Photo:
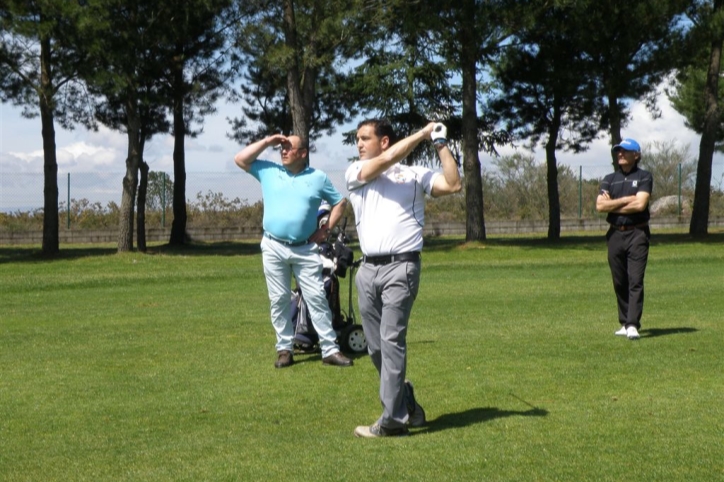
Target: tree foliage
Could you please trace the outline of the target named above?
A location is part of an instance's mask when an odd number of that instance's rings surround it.
[[[122,183],[122,196],[119,223],[118,251],[129,251],[133,248],[134,230],[133,226],[140,167],[143,161],[143,142],[160,126],[152,124],[152,119],[158,119],[161,101],[155,81],[162,73],[162,58],[160,54],[164,39],[160,26],[169,14],[162,0],[145,1],[97,0],[88,3],[84,10],[86,20],[84,32],[91,63],[99,68],[85,74],[89,87],[105,106],[99,113],[99,117],[113,127],[123,127],[128,138],[128,152],[126,160],[126,171]]]
[[[195,137],[200,131],[204,117],[216,111],[216,105],[221,95],[229,90],[229,84],[235,77],[229,58],[232,33],[242,14],[236,4],[230,0],[185,0],[170,2],[173,10],[169,20],[163,58],[164,71],[160,79],[161,91],[166,93],[169,107],[173,117],[172,130],[174,137],[174,199],[173,206],[174,216],[169,243],[173,245],[185,244],[186,238],[186,184],[185,137]]]
[[[678,93],[673,94],[674,106],[686,117],[688,124],[701,134],[694,199],[689,233],[695,236],[707,235],[710,206],[713,156],[722,135],[722,109],[720,99],[720,82],[724,41],[724,0],[702,0],[691,2],[687,11],[688,17],[693,24],[688,36],[689,62],[680,70],[678,79],[680,87]],[[692,90],[701,84],[704,79],[700,97]]]
[[[76,30],[78,21],[79,8],[77,4],[64,0],[49,0],[34,2],[19,0],[3,0],[0,4],[0,30],[2,37],[0,44],[0,100],[22,108],[21,115],[32,119],[41,115],[39,97],[46,98],[54,118],[63,128],[72,129],[77,122],[86,122],[93,115],[83,82],[79,78],[79,73],[87,64],[85,53],[74,44],[78,39]],[[42,66],[42,55],[46,55],[50,63]],[[48,42],[49,51],[43,52],[43,42]]]
[[[358,0],[287,0],[276,2],[258,0],[245,3],[245,14],[237,39],[239,67],[243,72],[243,82],[235,98],[241,100],[244,117],[231,120],[233,129],[232,138],[243,144],[272,133],[293,133],[311,139],[317,138],[323,133],[329,134],[355,114],[354,103],[344,86],[346,77],[342,50],[354,32],[349,28],[350,18],[365,2]]]
[[[128,139],[128,154],[124,179],[120,222],[119,251],[131,250],[133,243],[133,214],[141,170],[138,211],[139,221],[138,236],[140,248],[143,241],[143,222],[147,167],[143,162],[143,144],[155,134],[169,131],[175,135],[174,154],[175,181],[173,239],[185,240],[185,173],[184,138],[199,133],[192,126],[194,121],[201,122],[204,115],[214,112],[216,103],[228,80],[228,68],[222,67],[226,61],[220,52],[225,45],[225,30],[236,17],[224,14],[232,4],[226,0],[157,0],[147,1],[93,0],[86,7],[88,23],[85,30],[92,59],[100,68],[87,75],[86,80],[94,93],[103,99],[97,112],[98,118],[111,127],[126,132]]]
[[[685,126],[701,134],[705,126],[706,112],[706,105],[704,96],[707,80],[707,71],[703,69],[704,63],[696,67],[692,66],[685,67],[678,71],[673,85],[667,89],[668,98],[675,110],[684,116]],[[724,152],[724,112],[720,111],[716,139],[715,149],[719,152]],[[720,84],[718,90],[718,98],[724,98],[724,84]]]
[[[384,2],[381,16],[373,18],[373,27],[382,28],[375,40],[367,44],[360,55],[361,62],[356,72],[355,86],[362,95],[362,104],[366,109],[391,119],[403,137],[431,120],[443,121],[448,127],[449,145],[458,158],[462,157],[467,208],[466,240],[485,240],[483,189],[478,151],[495,152],[495,146],[508,142],[507,132],[497,130],[491,117],[478,115],[479,95],[483,90],[482,73],[514,26],[516,1],[443,1],[434,3],[400,0]],[[437,163],[437,155],[423,143],[408,158],[407,163]]]
[[[490,101],[490,108],[507,124],[507,129],[518,139],[526,141],[529,149],[534,149],[540,142],[545,146],[547,168],[549,223],[548,238],[554,240],[560,238],[560,207],[556,151],[561,149],[579,152],[585,150],[601,129],[600,114],[600,99],[597,95],[598,84],[590,68],[590,61],[572,40],[583,26],[571,22],[571,7],[555,7],[543,10],[536,23],[520,30],[516,36],[516,48],[507,49],[499,65],[492,70],[499,85],[498,94]]]
[[[682,36],[687,24],[681,19],[689,0],[644,0],[632,2],[622,2],[618,0],[588,0],[571,2],[569,22],[577,26],[569,40],[579,47],[590,62],[588,68],[599,84],[602,111],[601,118],[603,125],[607,126],[612,146],[621,141],[621,130],[626,126],[629,114],[627,106],[629,100],[643,100],[654,116],[659,116],[656,104],[657,88],[681,59]]]
[[[387,118],[394,127],[398,138],[405,138],[431,121],[445,122],[448,127],[449,144],[454,153],[459,148],[460,130],[460,86],[452,83],[454,71],[444,58],[440,57],[440,46],[434,26],[433,15],[439,11],[439,5],[411,1],[400,0],[378,2],[378,10],[385,13],[361,19],[357,28],[375,34],[356,39],[361,44],[352,53],[356,65],[351,77],[350,89],[360,108],[368,117]],[[408,165],[416,164],[434,165],[439,162],[436,152],[428,143],[420,143],[404,161]],[[355,131],[347,133],[345,143],[355,144]]]
[[[148,175],[148,188],[147,207],[151,210],[155,210],[166,209],[171,206],[173,201],[174,183],[166,172],[150,171]]]

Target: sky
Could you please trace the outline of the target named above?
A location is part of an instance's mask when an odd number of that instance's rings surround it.
[[[43,174],[43,157],[40,119],[22,119],[20,109],[9,104],[0,104],[0,211],[37,204],[42,207],[42,180],[39,192],[32,201],[19,199],[24,192],[38,190],[17,179],[34,179]],[[95,173],[111,176],[116,175],[117,179],[107,189],[116,192],[119,199],[121,180],[124,172],[127,144],[126,135],[100,127],[97,133],[79,127],[69,132],[56,125],[56,140],[59,176]],[[194,139],[186,139],[186,166],[189,179],[206,176],[224,178],[228,181],[250,181],[233,162],[234,154],[242,147],[226,136],[231,128],[226,118],[238,116],[238,106],[221,102],[218,107],[218,113],[205,119],[204,132]],[[671,107],[663,93],[659,98],[661,118],[653,119],[640,102],[631,105],[631,119],[621,136],[636,139],[645,150],[647,145],[655,141],[673,141],[681,146],[688,145],[690,154],[695,160],[698,156],[699,135],[685,127],[683,117]],[[335,134],[315,141],[316,151],[310,155],[312,166],[327,171],[338,188],[348,159],[356,155],[356,147],[342,144],[342,132],[355,128],[356,122],[339,128]],[[610,171],[609,139],[605,136],[592,143],[588,151],[578,154],[558,152],[557,158],[559,165],[568,165],[577,173],[581,167],[583,178],[600,178]],[[154,137],[147,145],[144,157],[152,170],[173,174],[173,138],[168,135]],[[721,178],[724,167],[724,156],[718,154],[714,159],[714,180]],[[260,157],[278,161],[279,153],[270,149],[263,153]],[[484,169],[491,169],[491,157],[482,153],[480,159]],[[188,198],[194,198],[194,193],[207,188],[190,186],[187,190]],[[544,152],[541,147],[534,154],[538,162],[545,162]],[[508,147],[498,150],[502,154],[512,154],[514,149]]]

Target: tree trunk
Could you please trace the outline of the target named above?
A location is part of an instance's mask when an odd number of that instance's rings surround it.
[[[705,91],[706,110],[703,129],[700,141],[695,190],[689,234],[696,237],[702,237],[708,235],[708,225],[713,157],[715,149],[719,120],[718,93],[718,84],[723,40],[719,38],[711,42],[710,60]],[[717,1],[714,8],[718,13],[722,8],[722,1]]]
[[[42,255],[51,256],[59,253],[59,227],[58,198],[59,194],[57,181],[58,173],[55,138],[53,107],[51,103],[53,92],[51,73],[51,47],[49,38],[42,38],[41,43],[40,67],[41,71],[41,93],[39,97],[39,105],[41,116],[44,157],[44,199]]]
[[[299,46],[297,37],[294,0],[284,0],[284,10],[283,17],[285,44],[292,53],[292,57],[288,60],[287,85],[289,100],[289,104],[292,116],[293,133],[308,140],[309,138],[314,101],[316,78],[316,69],[303,64],[302,60],[305,55]],[[314,58],[315,54],[313,43],[306,54],[307,57]],[[300,72],[304,66],[304,73]]]
[[[122,184],[122,197],[120,210],[118,252],[127,252],[133,250],[133,231],[134,209],[138,179],[138,174],[140,159],[140,141],[139,137],[140,127],[140,120],[138,114],[136,97],[134,93],[129,95],[129,99],[126,104],[128,151],[126,162],[126,172]]]
[[[478,154],[479,147],[478,136],[477,109],[477,62],[478,58],[475,40],[475,0],[465,0],[459,31],[460,35],[462,80],[462,127],[463,149],[463,167],[466,203],[467,208],[466,219],[466,241],[484,241],[486,237],[484,218],[484,205],[481,166]]]
[[[137,200],[137,244],[139,252],[146,252],[147,250],[146,242],[145,219],[149,166],[145,161],[141,160],[139,167],[140,177]],[[144,150],[142,146],[140,150]]]
[[[610,132],[611,146],[619,144],[622,139],[621,135],[622,117],[620,110],[618,108],[618,96],[614,93],[611,90],[607,96],[609,105]],[[610,152],[611,158],[614,171],[618,169],[618,162],[616,153]]]
[[[173,201],[172,205],[173,213],[173,220],[169,243],[171,245],[180,246],[185,244],[186,240],[187,215],[186,202],[185,142],[185,133],[183,75],[183,56],[179,53],[175,66],[174,81],[175,85],[174,89],[173,118],[174,149],[173,154],[174,170]]]
[[[547,176],[547,185],[549,220],[548,239],[556,241],[560,239],[561,224],[560,215],[560,206],[557,174],[558,176],[556,153],[556,146],[560,130],[561,120],[561,112],[560,107],[556,105],[554,109],[552,122],[549,129],[547,142],[545,148],[546,154]]]

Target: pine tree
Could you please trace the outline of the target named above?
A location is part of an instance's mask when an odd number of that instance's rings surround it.
[[[76,122],[92,122],[82,84],[79,80],[79,71],[87,65],[83,50],[79,50],[75,30],[80,9],[78,4],[64,0],[46,0],[42,2],[30,2],[19,0],[6,0],[0,3],[0,29],[3,33],[3,40],[0,44],[0,100],[23,107],[22,115],[31,119],[40,115],[44,156],[44,194],[42,254],[50,256],[59,254],[58,173],[55,140],[55,125],[57,121],[63,128],[70,129]]]

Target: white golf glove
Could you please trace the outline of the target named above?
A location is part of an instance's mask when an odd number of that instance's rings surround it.
[[[441,123],[436,123],[431,134],[431,138],[433,143],[437,145],[443,145],[447,143],[447,129],[445,125]]]

